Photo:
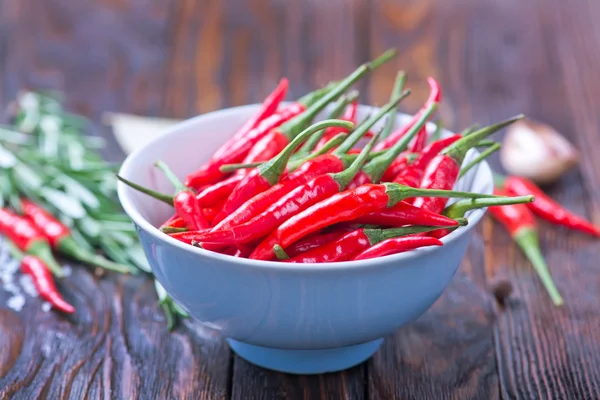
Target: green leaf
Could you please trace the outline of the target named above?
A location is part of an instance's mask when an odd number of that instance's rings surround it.
[[[91,243],[87,241],[81,232],[76,228],[71,228],[71,233],[73,238],[77,243],[80,246],[84,249],[91,253],[95,252],[95,249]]]
[[[76,226],[80,229],[84,236],[90,239],[93,241],[97,241],[100,235],[101,231],[100,226],[94,219],[87,217],[81,219],[76,222]]]
[[[141,270],[147,273],[152,273],[152,271],[145,254],[144,251],[140,245],[136,245],[131,247],[128,252],[129,259]]]
[[[93,209],[97,209],[100,205],[100,203],[96,195],[95,195],[83,185],[76,180],[71,178],[64,174],[60,174],[56,179],[63,184],[66,190],[67,194],[77,198],[82,203],[86,206]]]
[[[106,254],[109,258],[116,262],[120,264],[127,265],[129,264],[128,257],[126,252],[120,248],[116,242],[110,238],[102,235],[99,239],[99,243],[101,248]]]
[[[102,229],[106,232],[103,234],[107,235],[117,242],[123,247],[127,248],[135,244],[135,239],[131,236],[121,231],[112,230],[105,230],[102,224],[101,225]]]
[[[0,168],[6,169],[14,167],[17,164],[17,160],[13,153],[1,146],[0,147]]]
[[[0,141],[17,145],[21,145],[32,144],[33,140],[32,136],[18,131],[13,129],[13,127],[9,126],[0,126]]]
[[[73,219],[80,219],[86,217],[86,212],[84,208],[78,200],[61,191],[47,187],[43,187],[39,192],[41,197],[42,197],[54,206],[60,212]]]
[[[100,223],[101,229],[111,231],[116,231],[125,232],[133,234],[137,234],[135,228],[131,222],[120,222],[102,221]]]

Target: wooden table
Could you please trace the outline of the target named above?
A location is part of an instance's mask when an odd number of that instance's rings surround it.
[[[521,112],[549,123],[569,137],[581,151],[582,164],[548,189],[550,194],[573,210],[600,222],[600,158],[598,154],[600,33],[598,1],[518,0],[315,0],[295,1],[273,0],[86,0],[0,0],[0,105],[5,106],[20,88],[50,87],[65,91],[70,108],[98,120],[102,111],[118,111],[183,118],[221,108],[260,100],[283,75],[291,79],[291,99],[351,71],[355,66],[391,46],[400,49],[400,57],[360,84],[363,102],[385,103],[396,70],[406,69],[413,94],[404,104],[404,111],[414,112],[427,96],[426,76],[431,75],[442,81],[444,102],[439,113],[449,127],[459,130],[473,122],[484,124]],[[289,376],[256,368],[232,354],[220,337],[188,321],[172,333],[168,333],[149,279],[116,276],[100,279],[77,267],[63,288],[79,311],[72,319],[42,311],[38,300],[30,299],[19,314],[7,309],[0,289],[0,399],[124,398],[157,399],[235,398],[240,399],[306,398],[435,399],[457,398],[600,399],[599,241],[542,223],[542,246],[567,306],[554,309],[532,269],[501,228],[488,219],[479,228],[461,268],[446,292],[426,314],[388,339],[382,349],[365,364],[342,373],[308,377]],[[513,282],[516,291],[504,308],[496,303],[488,287],[499,276]],[[123,159],[113,140],[109,158]]]

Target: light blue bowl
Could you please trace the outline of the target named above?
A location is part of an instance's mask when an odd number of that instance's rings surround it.
[[[169,293],[199,322],[222,333],[236,354],[250,362],[269,369],[295,374],[314,374],[343,370],[363,362],[376,352],[385,337],[422,314],[436,301],[451,280],[463,258],[474,228],[486,211],[477,209],[468,215],[469,225],[442,239],[444,246],[419,249],[411,252],[364,261],[320,264],[292,264],[239,259],[186,245],[161,233],[156,227],[173,213],[170,207],[119,183],[119,196],[125,210],[134,222],[154,274]],[[171,194],[173,189],[152,164],[159,159],[165,161],[181,178],[198,167],[257,109],[256,104],[223,110],[200,116],[179,124],[127,158],[119,173],[131,181]],[[489,165],[483,163],[459,181],[456,188],[491,194],[494,186]],[[374,109],[362,105],[358,117],[363,118]],[[397,122],[401,123],[408,116],[399,116]],[[477,153],[473,152],[466,162]]]

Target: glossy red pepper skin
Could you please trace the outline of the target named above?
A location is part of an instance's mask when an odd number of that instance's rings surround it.
[[[388,255],[400,253],[427,246],[442,246],[443,244],[440,240],[432,237],[424,236],[407,236],[401,237],[387,239],[363,251],[354,257],[353,260],[362,260],[381,257]]]
[[[344,235],[337,239],[322,246],[303,253],[284,261],[292,263],[313,263],[336,262],[346,261],[351,259],[357,254],[370,247],[370,241],[368,237],[364,232],[364,229],[358,229]]]
[[[222,181],[210,186],[198,194],[196,198],[201,207],[211,207],[228,198],[239,183],[243,179],[244,175],[234,175]]]
[[[326,199],[306,209],[283,223],[258,245],[249,258],[253,259],[270,260],[274,259],[273,246],[278,243],[284,249],[290,245],[313,232],[340,222],[350,221],[367,214],[386,208],[389,200],[385,185],[378,185],[368,184],[327,197]]]
[[[239,207],[231,214],[216,225],[213,229],[213,231],[230,228],[244,223],[252,219],[264,211],[284,196],[293,190],[319,176],[329,173],[341,172],[344,168],[344,163],[336,156],[332,154],[326,154],[305,162],[297,169],[279,183],[256,195]]]
[[[537,224],[534,215],[528,210],[527,206],[520,204],[516,204],[514,205],[499,206],[493,207],[489,207],[488,210],[493,216],[496,219],[503,224],[511,236],[516,236],[524,229],[537,230]],[[510,196],[510,192],[505,189],[495,187],[494,194],[505,196]]]
[[[419,119],[421,115],[428,106],[433,103],[439,103],[441,96],[441,89],[439,83],[431,77],[428,77],[427,80],[430,87],[430,94],[425,104],[411,119],[406,125],[389,135],[387,138],[382,141],[375,147],[375,151],[383,150],[391,147],[403,136],[407,133],[410,129]]]
[[[535,201],[526,205],[534,213],[549,222],[598,237],[600,237],[600,228],[594,225],[590,222],[566,209],[546,195],[536,184],[525,178],[513,176],[508,176],[504,182],[504,188],[513,195],[526,195],[530,194],[535,196]]]
[[[173,199],[173,204],[176,212],[179,217],[182,218],[186,226],[191,229],[196,230],[205,229],[209,227],[209,224],[204,215],[195,194],[189,190],[182,190],[175,195]]]
[[[186,227],[185,223],[182,218],[181,218],[175,214],[174,214],[162,224],[159,228],[160,229],[166,227],[181,228]]]
[[[407,152],[402,152],[393,162],[388,168],[382,177],[382,182],[389,182],[393,181],[395,177],[399,175],[403,170],[409,166],[409,160],[407,156]]]
[[[220,210],[220,206],[222,206],[222,202],[221,204],[215,205],[214,207],[204,208],[202,210],[204,216],[208,223],[212,226],[212,222]]]
[[[417,133],[417,134],[413,142],[409,148],[409,152],[413,153],[417,153],[421,152],[424,148],[426,144],[427,140],[427,130],[425,126]]]
[[[43,234],[50,244],[51,248],[57,248],[61,240],[67,237],[71,236],[70,229],[66,226],[57,220],[46,211],[32,202],[26,199],[22,199],[21,204],[23,212],[33,223],[40,233]],[[18,247],[22,249],[19,245]]]
[[[195,239],[201,242],[206,242],[222,244],[228,244],[243,243],[266,236],[278,226],[305,209],[339,192],[339,184],[328,174],[324,174],[296,188],[281,198],[264,211],[252,219],[242,224],[226,229],[208,232],[198,235]]]
[[[20,268],[23,273],[31,276],[33,282],[41,298],[47,301],[56,309],[66,313],[72,313],[76,310],[73,306],[65,301],[57,290],[55,286],[51,272],[41,259],[31,255],[25,255],[21,260]]]
[[[442,215],[421,209],[410,204],[405,201],[402,201],[391,207],[379,210],[352,220],[353,223],[399,227],[406,225],[441,226],[458,226],[457,221]]]
[[[316,147],[317,150],[324,146],[329,140],[335,136],[340,133],[346,133],[349,131],[342,127],[331,127],[326,129],[321,139],[318,143]],[[353,102],[349,104],[340,119],[352,122],[356,124],[357,113],[358,107],[358,101],[354,100]]]
[[[299,103],[293,103],[276,115],[278,119],[276,123],[272,123],[267,132],[257,140],[249,151],[247,155],[241,163],[251,163],[267,161],[278,154],[289,142],[288,137],[281,133],[276,128],[293,118],[299,115],[306,110],[305,106]],[[238,170],[235,174],[244,174],[248,170]]]
[[[302,253],[308,252],[313,249],[321,247],[327,244],[336,240],[347,233],[346,231],[342,230],[337,230],[327,233],[319,234],[308,237],[295,243],[290,246],[285,250],[289,257],[292,258]]]
[[[423,174],[423,178],[419,186],[420,188],[451,190],[457,179],[460,172],[460,167],[455,160],[448,156],[439,153],[427,166]],[[448,201],[448,198],[430,197],[416,197],[413,203],[416,207],[429,211],[437,213],[442,213]]]
[[[248,152],[256,142],[278,123],[281,124],[280,119],[274,118],[267,123],[261,125],[261,122],[275,114],[279,105],[286,95],[288,87],[288,82],[285,78],[280,81],[278,86],[264,101],[260,110],[253,117],[246,121],[242,127],[214,153],[210,160],[199,169],[186,177],[185,186],[197,188],[203,185],[214,183],[223,178],[226,175],[218,169],[225,164],[234,163],[242,161]]]
[[[351,190],[363,185],[367,184],[372,183],[371,180],[370,176],[362,170],[357,173],[357,174],[347,188],[349,190]]]

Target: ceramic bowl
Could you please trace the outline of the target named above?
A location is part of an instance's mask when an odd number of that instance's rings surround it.
[[[156,227],[172,214],[170,207],[119,183],[118,194],[123,207],[134,223],[154,274],[170,295],[184,307],[195,320],[223,334],[233,351],[250,362],[266,368],[289,373],[310,374],[343,370],[365,361],[379,348],[384,337],[423,314],[439,297],[453,277],[463,258],[475,227],[485,213],[484,209],[472,211],[467,216],[469,224],[442,239],[444,246],[419,249],[411,252],[363,261],[320,264],[292,264],[242,259],[211,252],[184,244],[160,232]],[[199,167],[258,108],[256,104],[217,111],[196,117],[176,125],[144,147],[131,154],[123,164],[119,174],[130,180],[162,192],[171,193],[173,189],[153,164],[158,159],[165,161],[180,178]],[[490,194],[493,189],[492,173],[488,165],[483,163],[471,171],[456,185],[457,189]],[[359,113],[361,120],[373,111],[371,107],[361,106]],[[397,125],[409,117],[398,114]],[[465,162],[476,154],[473,150]]]

